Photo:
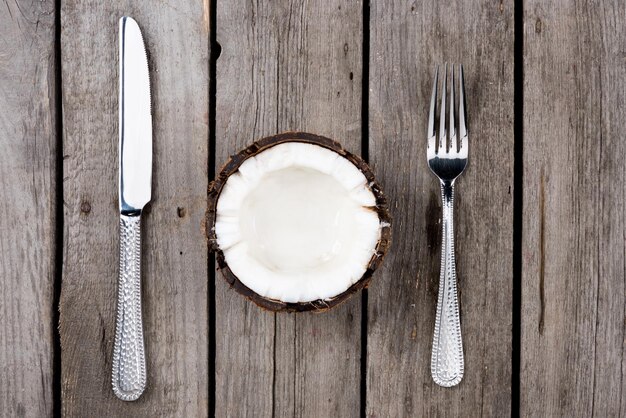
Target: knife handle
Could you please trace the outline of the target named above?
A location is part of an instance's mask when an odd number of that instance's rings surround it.
[[[139,398],[145,389],[146,385],[146,366],[142,319],[141,294],[141,215],[129,216],[121,214],[120,219],[120,267],[118,279],[117,311],[112,370],[112,384],[115,395],[120,399],[126,401],[133,401]]]

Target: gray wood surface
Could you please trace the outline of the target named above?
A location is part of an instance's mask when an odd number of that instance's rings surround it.
[[[54,31],[54,2],[11,1],[0,5],[0,383],[0,415],[13,416],[46,416],[53,413],[53,286],[55,270],[54,255],[55,251],[56,131]]]
[[[65,219],[63,276],[60,325],[62,352],[62,409],[65,416],[205,416],[208,408],[207,247],[200,225],[206,208],[208,134],[208,105],[209,9],[203,2],[134,2],[64,1],[61,10],[62,40],[64,193]],[[114,397],[111,388],[111,370],[118,257],[117,159],[118,155],[118,20],[124,13],[134,17],[142,29],[148,50],[152,90],[154,144],[152,202],[144,215],[143,252],[143,306],[148,372],[148,389],[137,403],[125,403]]]
[[[256,139],[282,131],[301,130],[313,132],[336,139],[353,152],[360,153],[361,133],[362,3],[335,0],[326,2],[293,1],[276,3],[233,1],[217,5],[217,40],[223,48],[217,64],[216,133],[216,158],[218,169],[228,156]],[[216,416],[330,416],[347,417],[359,415],[360,337],[361,300],[358,296],[326,314],[274,314],[262,311],[229,288],[218,273],[216,281]]]
[[[384,263],[382,271],[369,289],[367,383],[367,417],[432,416],[509,416],[511,404],[512,249],[513,205],[513,4],[475,0],[462,2],[415,2],[393,1],[372,3],[370,25],[370,161],[390,200],[394,224],[392,249]],[[428,170],[426,155],[426,125],[435,64],[464,63],[470,135],[468,168],[457,182],[455,205],[456,246],[465,360],[465,376],[459,387],[447,389],[436,386],[430,376],[430,359],[440,264],[440,197],[438,180]]]
[[[364,407],[366,417],[509,416],[518,378],[521,417],[626,417],[626,324],[626,207],[623,122],[626,118],[626,5],[622,0],[575,1],[523,0],[523,60],[514,60],[514,2],[480,0],[405,2],[398,0],[370,2],[369,32],[363,25],[363,2],[346,0],[257,2],[235,1],[0,1],[0,416],[47,417],[60,409],[64,416],[191,417],[209,415],[209,398],[214,392],[217,417],[356,417]],[[272,314],[255,307],[216,276],[215,359],[209,354],[210,295],[207,246],[201,226],[205,211],[209,166],[209,108],[216,106],[216,168],[220,168],[228,156],[258,138],[286,130],[305,130],[337,139],[352,152],[361,153],[363,90],[363,36],[369,36],[368,129],[370,162],[388,197],[394,218],[393,245],[369,290],[366,313],[360,295],[325,314]],[[154,126],[153,202],[145,213],[143,281],[149,388],[139,401],[127,404],[114,398],[110,381],[118,260],[117,147],[118,18],[125,13],[137,19],[147,42],[153,90]],[[443,390],[432,383],[429,370],[440,261],[440,200],[437,181],[426,166],[426,122],[434,65],[446,62],[464,62],[471,133],[469,168],[458,181],[455,218],[457,257],[466,363],[465,378],[459,387]],[[523,219],[521,227],[521,375],[512,377],[514,140],[523,140]],[[210,31],[222,46],[217,68],[215,103],[209,96]],[[58,244],[63,246],[60,323],[55,322],[54,306]],[[514,65],[523,65],[523,114],[514,114]],[[60,14],[60,68],[55,63],[55,12]],[[60,331],[60,376],[55,376],[54,330]],[[513,135],[514,118],[523,118],[523,137]],[[64,180],[62,202],[56,198],[58,176]],[[57,128],[62,128],[62,147],[57,146]],[[365,371],[366,398],[359,392]],[[361,370],[361,353],[366,348],[365,370]],[[55,215],[62,204],[63,223]],[[368,329],[360,329],[365,314]]]
[[[625,348],[625,195],[624,191],[626,146],[623,126],[626,119],[626,4],[619,0],[584,3],[573,1],[554,2],[531,0],[524,3],[524,191],[521,391],[521,416],[606,417],[626,416]]]

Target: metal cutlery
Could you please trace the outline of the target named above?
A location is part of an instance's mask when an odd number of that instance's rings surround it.
[[[141,214],[144,207],[151,199],[152,149],[152,123],[149,75],[147,57],[141,32],[135,20],[129,17],[122,17],[119,22],[119,198],[120,220],[120,262],[118,282],[116,327],[112,368],[112,386],[115,394],[120,400],[131,401],[138,399],[146,388],[146,365],[142,318],[141,291]]]
[[[448,126],[449,132],[446,128],[446,91],[447,63],[444,68],[439,116],[439,129],[437,133],[435,124],[437,109],[438,67],[435,73],[429,113],[427,138],[428,142],[427,155],[429,168],[438,177],[441,187],[443,219],[442,226],[442,254],[437,307],[431,359],[431,375],[436,384],[446,387],[454,386],[460,383],[464,372],[464,361],[458,302],[454,244],[453,213],[455,179],[464,171],[468,161],[468,133],[466,116],[463,66],[459,66],[458,82],[459,86],[458,132],[455,117],[454,65],[449,76],[451,80]]]

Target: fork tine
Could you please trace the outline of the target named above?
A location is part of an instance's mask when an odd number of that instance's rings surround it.
[[[466,122],[465,90],[464,85],[464,80],[463,67],[461,64],[459,67],[459,128],[460,144],[460,148],[464,148],[467,147],[468,133]]]
[[[446,88],[447,72],[447,62],[444,66],[444,71],[443,76],[442,87],[441,108],[439,118],[439,149],[445,152],[447,149],[447,133],[445,124],[446,110],[446,94],[447,86]]]
[[[451,86],[450,93],[450,98],[449,121],[449,148],[452,152],[452,150],[457,151],[456,129],[455,126],[455,116],[454,112],[455,104],[455,98],[454,75],[454,65],[451,65],[450,82]]]
[[[438,67],[436,65],[431,98],[429,115],[427,136],[428,140],[428,149],[436,153],[435,146],[436,139],[435,124],[436,102],[437,95],[438,77]]]

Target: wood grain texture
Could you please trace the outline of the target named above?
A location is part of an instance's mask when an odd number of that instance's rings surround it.
[[[205,416],[208,405],[207,259],[207,245],[200,227],[206,207],[208,136],[208,97],[209,17],[208,2],[128,2],[64,1],[61,8],[63,100],[65,239],[60,325],[62,352],[62,409],[65,416]],[[143,307],[149,387],[137,402],[127,403],[116,399],[111,388],[111,367],[114,330],[116,284],[118,271],[118,221],[117,184],[118,162],[118,19],[123,15],[133,16],[141,27],[148,51],[152,91],[154,146],[152,202],[143,215]]]
[[[338,140],[351,152],[360,153],[361,131],[362,3],[335,0],[327,2],[289,1],[271,2],[221,2],[217,9],[217,40],[223,48],[217,64],[216,157],[218,168],[232,154],[257,139],[274,133],[291,130],[308,131]],[[216,416],[359,416],[359,375],[361,302],[358,296],[329,312],[322,314],[272,314],[261,310],[230,289],[218,273],[216,286]]]
[[[521,380],[521,416],[606,417],[626,416],[625,349],[625,181],[624,160],[626,156],[623,127],[626,116],[626,4],[620,0],[592,2],[567,1],[557,2],[532,0],[524,2],[524,175],[523,266]]]
[[[473,1],[460,2],[408,2],[400,1],[372,2],[370,24],[370,162],[389,198],[394,224],[392,248],[382,268],[382,277],[370,287],[368,319],[367,398],[366,413],[367,417],[437,416],[509,416],[511,404],[511,341],[513,189],[513,45],[514,41],[513,2]],[[465,359],[465,376],[459,386],[447,389],[436,386],[430,377],[430,359],[435,317],[440,263],[441,211],[439,184],[428,168],[426,156],[426,126],[435,64],[464,63],[470,135],[469,144],[469,165],[457,182],[455,205],[456,250]]]
[[[55,264],[54,260],[55,248],[56,136],[54,26],[54,2],[48,1],[37,2],[17,1],[0,4],[0,255],[0,383],[0,415],[17,417],[28,416],[44,417],[52,415],[53,405],[53,288]]]

